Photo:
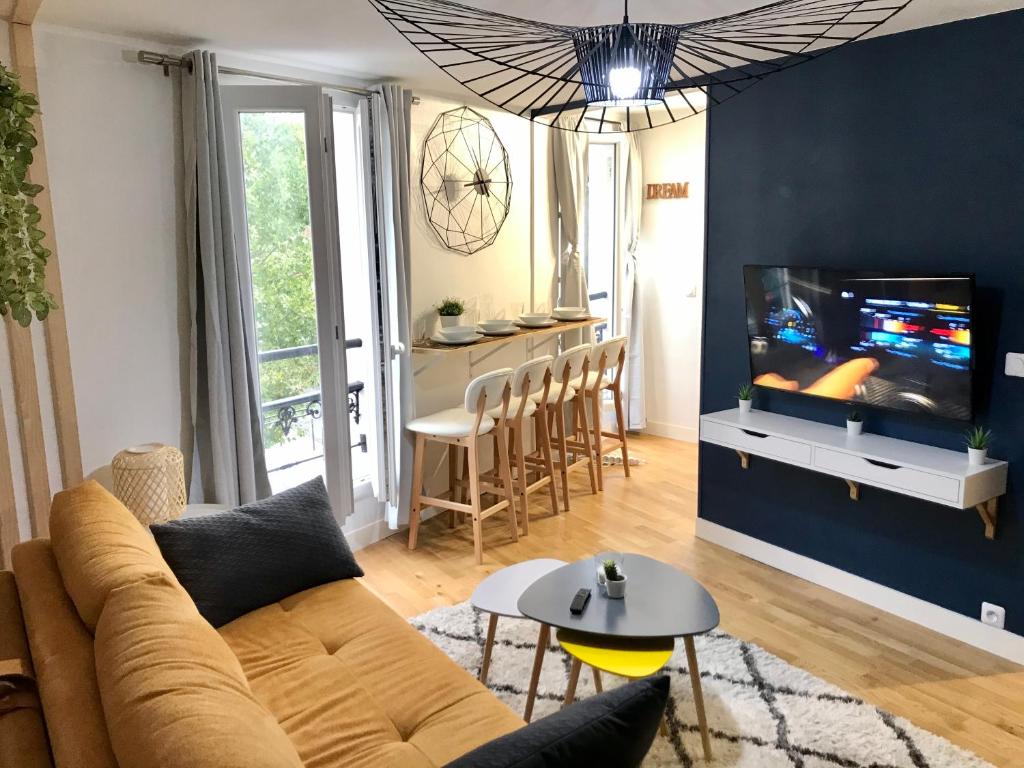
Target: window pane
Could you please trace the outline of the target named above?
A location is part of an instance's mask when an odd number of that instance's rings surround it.
[[[588,287],[591,297],[591,315],[608,318],[608,327],[600,326],[596,329],[598,341],[613,332],[615,299],[616,255],[616,148],[615,144],[591,143],[588,152],[587,213],[585,251]]]
[[[239,115],[243,162],[247,231],[251,269],[266,458],[273,490],[277,492],[324,472],[319,362],[305,132],[305,115],[300,112],[244,112]]]

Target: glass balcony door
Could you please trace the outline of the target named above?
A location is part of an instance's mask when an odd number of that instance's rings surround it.
[[[336,510],[352,510],[352,472],[349,403],[352,393],[347,372],[345,324],[335,191],[328,182],[335,174],[328,160],[334,128],[325,118],[322,92],[316,87],[244,85],[222,88],[228,159],[232,167],[233,218],[245,290],[254,308],[255,327],[251,330],[257,350],[264,447],[272,488],[275,493],[322,474]]]

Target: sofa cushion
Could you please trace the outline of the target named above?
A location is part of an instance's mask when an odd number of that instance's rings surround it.
[[[98,622],[95,637],[96,666],[105,717],[119,768],[186,766],[193,768],[297,768],[303,765],[294,748],[274,717],[254,699],[236,657],[181,590],[162,576],[117,588],[110,595]]]
[[[590,768],[596,765],[610,765],[628,768],[639,766],[650,748],[663,716],[669,693],[669,677],[662,676],[637,681],[576,703],[511,734],[498,738],[451,762],[447,768],[544,768],[549,765],[564,768]]]
[[[152,526],[151,530],[166,560],[205,618],[215,626],[220,626],[246,613],[306,589],[329,582],[363,575],[334,517],[323,480],[319,477],[269,498],[229,511]]]
[[[292,740],[307,768],[441,765],[487,741],[524,726],[520,718],[357,581],[345,580],[313,588],[243,616],[219,629],[240,662],[256,698],[275,715]]]
[[[64,585],[85,625],[93,632],[108,595],[112,589],[157,575],[171,573],[152,537],[144,527],[120,501],[94,481],[88,481],[74,488],[57,494],[51,507],[50,520],[51,543]]]
[[[105,723],[96,674],[92,634],[83,622],[66,591],[49,540],[35,538],[13,548],[12,559],[40,697],[45,714],[50,743],[55,763],[63,768],[117,768]]]
[[[13,573],[0,571],[0,766],[24,768],[52,768],[39,700],[36,689],[30,651],[23,625],[20,604]]]

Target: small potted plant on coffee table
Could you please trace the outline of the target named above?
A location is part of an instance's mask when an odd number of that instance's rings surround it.
[[[992,441],[993,435],[992,431],[982,426],[977,426],[967,431],[966,436],[966,442],[969,458],[969,464],[975,466],[983,465],[986,463],[988,450]]]
[[[754,388],[752,384],[747,383],[740,385],[737,393],[739,408],[741,414],[749,414],[752,407],[752,401],[754,393]]]
[[[440,302],[435,308],[438,313],[442,327],[451,327],[461,325],[461,320],[464,313],[465,306],[463,300],[453,297],[447,297]]]
[[[856,410],[852,410],[847,414],[846,421],[846,427],[849,436],[853,437],[861,435],[863,430],[863,416]]]
[[[625,596],[627,580],[626,574],[621,570],[621,566],[613,559],[608,559],[603,562],[604,578],[604,583],[608,598],[616,599],[623,599]]]

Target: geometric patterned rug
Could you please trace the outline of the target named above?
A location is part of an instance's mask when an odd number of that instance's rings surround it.
[[[714,757],[710,765],[704,761],[682,642],[668,666],[672,695],[667,708],[668,737],[658,736],[643,765],[653,767],[667,766],[735,768],[992,768],[988,763],[941,738],[877,708],[757,647],[718,630],[695,639]],[[536,645],[538,626],[529,620],[499,618],[487,687],[516,712],[522,713]],[[475,676],[479,674],[487,620],[467,603],[436,609],[409,620],[455,662]],[[559,709],[568,678],[569,659],[554,640],[554,633],[544,661],[534,713],[535,720]],[[581,698],[594,694],[593,679],[584,670],[576,694]],[[603,675],[606,689],[621,683],[612,676]]]

